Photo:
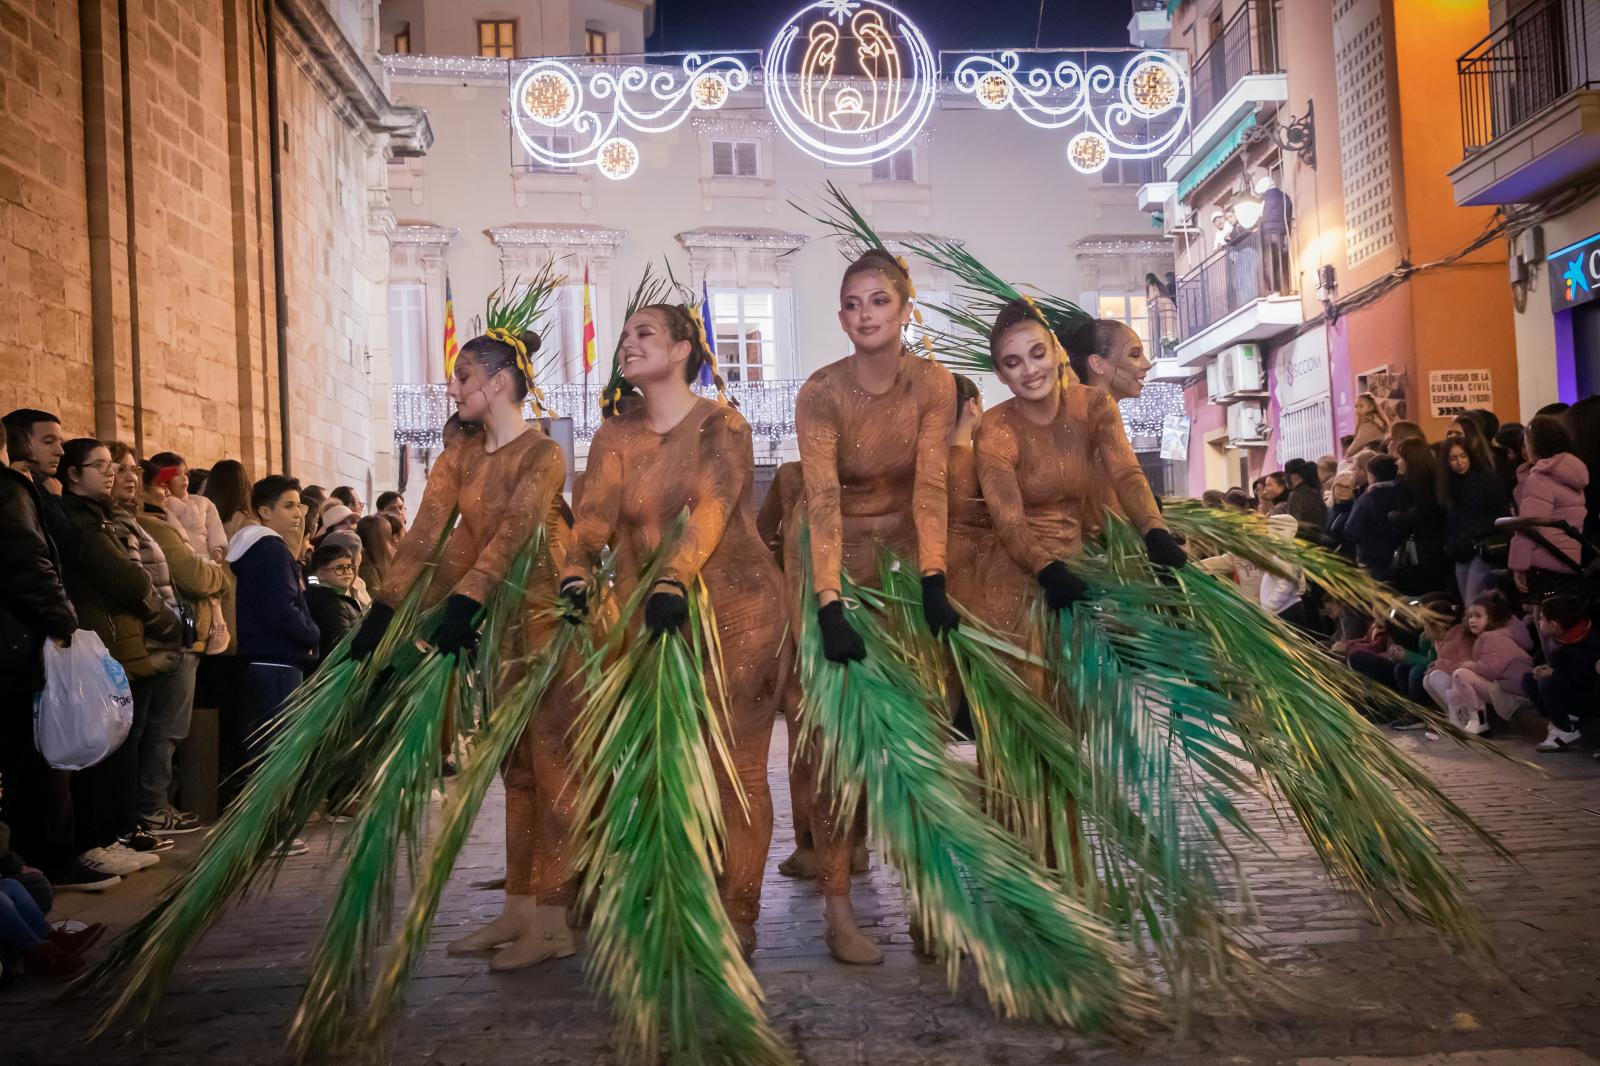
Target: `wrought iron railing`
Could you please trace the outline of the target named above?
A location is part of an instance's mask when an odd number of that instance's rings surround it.
[[[1147,301],[1148,336],[1152,350],[1149,354],[1151,359],[1171,357],[1176,344],[1182,338],[1179,314],[1174,298],[1163,295],[1149,297]]]
[[[1197,126],[1240,79],[1251,74],[1277,73],[1281,71],[1275,0],[1248,0],[1225,25],[1221,35],[1195,61],[1191,74],[1194,122]]]
[[[1248,233],[1214,252],[1194,271],[1178,281],[1176,301],[1182,340],[1189,339],[1227,315],[1253,301],[1267,296],[1292,294],[1297,290],[1290,270],[1285,237],[1268,237],[1256,231]]]
[[[1463,148],[1468,151],[1484,146],[1534,116],[1564,96],[1580,89],[1600,87],[1600,14],[1592,0],[1544,0],[1524,8],[1496,28],[1458,60],[1458,82],[1461,104]]]
[[[437,450],[442,444],[441,430],[453,410],[444,384],[393,385],[394,436],[397,443]],[[794,437],[794,407],[801,380],[772,380],[760,382],[731,383],[727,390],[750,425],[754,438],[774,442]],[[547,414],[572,420],[574,439],[580,441],[591,440],[601,421],[599,384],[566,383],[544,387],[543,392]],[[531,400],[524,408],[525,417],[534,417]],[[705,395],[714,395],[714,389],[695,389]]]

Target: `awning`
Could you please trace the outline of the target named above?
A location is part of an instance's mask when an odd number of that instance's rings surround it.
[[[1255,113],[1250,111],[1195,167],[1194,165],[1178,184],[1175,198],[1182,203],[1194,189],[1224,164],[1241,145],[1246,131],[1257,124]]]

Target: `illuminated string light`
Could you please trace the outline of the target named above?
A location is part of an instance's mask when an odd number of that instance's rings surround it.
[[[1068,157],[1074,168],[1085,174],[1097,173],[1105,167],[1110,157],[1109,149],[1106,140],[1096,133],[1086,131],[1076,134],[1068,143]]]
[[[1145,159],[1163,156],[1183,137],[1189,116],[1190,92],[1186,74],[1172,55],[1147,49],[1129,58],[1120,75],[1104,63],[1086,67],[1071,58],[1046,67],[1021,68],[1021,55],[1016,51],[970,54],[956,65],[952,81],[958,91],[973,96],[983,107],[998,110],[1006,107],[1039,129],[1058,130],[1081,124],[1085,128],[1068,142],[1068,157],[1073,166],[1086,173],[1101,171],[1110,159]],[[1153,137],[1149,119],[1167,117]]]
[[[639,155],[636,145],[628,139],[618,137],[605,142],[599,149],[597,164],[601,173],[606,177],[613,180],[621,180],[630,176],[637,170]]]
[[[549,71],[538,74],[528,80],[522,95],[522,103],[528,114],[542,122],[553,125],[560,125],[571,113],[577,101],[577,87],[562,74]]]
[[[936,102],[938,75],[936,59],[923,34],[913,22],[884,0],[816,0],[792,16],[777,33],[766,51],[764,89],[769,112],[789,141],[818,160],[835,165],[862,166],[887,158],[906,146],[921,132]]]
[[[695,79],[692,94],[694,106],[702,110],[717,110],[728,100],[729,91],[727,82],[721,75],[714,73],[705,73]]]

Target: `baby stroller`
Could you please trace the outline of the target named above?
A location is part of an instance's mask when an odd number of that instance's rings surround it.
[[[1495,571],[1495,584],[1515,601],[1519,599],[1523,609],[1534,607],[1546,597],[1558,593],[1575,597],[1584,602],[1586,613],[1600,623],[1600,546],[1566,521],[1546,518],[1513,516],[1498,519],[1495,524],[1497,531],[1509,535],[1521,534],[1543,548],[1564,565],[1560,570],[1536,570],[1528,572],[1528,592],[1517,592],[1510,570]],[[1553,530],[1573,539],[1581,548],[1581,561],[1575,562],[1547,537],[1546,530]]]

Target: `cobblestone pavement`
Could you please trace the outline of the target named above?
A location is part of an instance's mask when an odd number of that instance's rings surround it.
[[[1468,852],[1464,856],[1473,892],[1489,914],[1500,952],[1497,969],[1453,955],[1416,928],[1379,929],[1358,905],[1332,888],[1297,835],[1260,809],[1258,821],[1275,852],[1250,855],[1249,880],[1260,909],[1259,941],[1300,997],[1291,1006],[1239,1005],[1214,992],[1204,995],[1185,1031],[1157,1031],[1133,1047],[994,1018],[970,977],[952,996],[938,967],[912,954],[896,874],[877,865],[856,880],[857,906],[886,947],[886,965],[862,970],[835,965],[822,946],[821,901],[813,885],[783,879],[775,867],[791,845],[781,726],[775,731],[772,776],[779,814],[754,964],[776,1025],[809,1064],[1235,1063],[1481,1066],[1593,1066],[1600,1053],[1600,942],[1595,916],[1600,857],[1600,765],[1583,755],[1536,756],[1526,740],[1504,741],[1511,753],[1537,762],[1546,774],[1410,734],[1397,737],[1463,805],[1518,853],[1518,867]],[[308,833],[312,854],[289,861],[274,887],[230,913],[180,968],[157,1023],[131,1044],[75,1045],[89,1007],[56,1000],[50,987],[23,981],[0,996],[0,1064],[65,1063],[267,1063],[284,1061],[280,1046],[338,867],[328,852],[340,827],[316,826]],[[403,1064],[611,1063],[606,1011],[584,987],[578,957],[516,975],[490,975],[481,960],[447,958],[443,943],[497,912],[501,894],[472,886],[500,875],[502,829],[498,796],[492,796],[445,896],[429,952],[410,988],[408,1008],[379,1059]],[[102,898],[67,894],[55,914],[125,926],[199,848],[198,834],[184,839],[162,864]]]

